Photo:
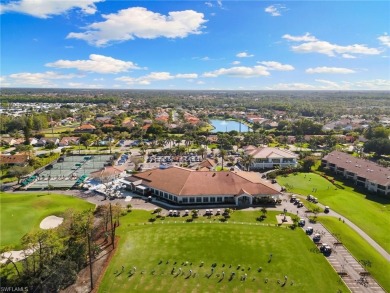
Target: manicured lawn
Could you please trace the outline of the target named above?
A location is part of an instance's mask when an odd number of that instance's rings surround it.
[[[100,286],[99,292],[257,292],[261,291],[266,292],[338,292],[349,292],[324,257],[301,229],[292,230],[284,227],[214,222],[210,223],[170,223],[140,224],[142,217],[147,220],[148,215],[143,211],[134,211],[121,218],[121,224],[117,231],[120,238],[118,250],[112,259]],[[247,273],[246,282],[239,279]],[[216,264],[212,275],[211,264]],[[136,267],[135,273],[131,275],[132,267]],[[230,280],[232,271],[236,275]],[[284,275],[288,278],[284,286]]]
[[[387,251],[390,252],[390,233],[388,232],[390,224],[390,200],[383,197],[376,197],[364,194],[354,191],[352,187],[344,185],[340,182],[334,182],[338,185],[344,187],[343,189],[337,187],[319,175],[312,173],[300,173],[296,175],[291,174],[287,177],[279,176],[277,179],[278,183],[286,187],[288,191],[304,195],[312,194],[319,199],[320,203],[328,206],[335,211],[339,213],[353,222],[363,230]],[[317,191],[313,192],[314,187]]]
[[[59,134],[63,132],[70,132],[74,130],[80,124],[72,124],[74,125],[56,127],[52,128],[43,129],[41,132],[42,133],[44,133],[46,137],[58,137],[58,133]],[[53,134],[55,135],[52,135]]]
[[[74,209],[80,211],[93,208],[95,207],[93,205],[85,201],[74,197],[55,194],[49,194],[45,193],[0,193],[0,247],[11,246],[18,248],[20,244],[20,239],[28,232],[38,228],[41,221],[46,217],[52,215],[61,216],[66,209]]]
[[[390,280],[389,276],[390,268],[390,263],[384,258],[356,232],[348,226],[337,219],[333,217],[319,217],[319,221],[324,224],[329,231],[336,236],[343,244],[354,256],[358,260],[368,260],[371,262],[371,266],[367,266],[366,268],[380,284],[383,287],[390,293]]]

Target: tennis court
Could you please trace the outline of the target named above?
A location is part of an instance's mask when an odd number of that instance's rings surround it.
[[[79,156],[75,155],[75,156],[62,157],[56,162],[50,165],[43,171],[33,176],[33,180],[26,179],[26,188],[29,190],[36,190],[45,189],[49,186],[56,188],[70,188],[85,181],[91,173],[101,169],[109,162],[112,156],[110,155],[95,155]]]

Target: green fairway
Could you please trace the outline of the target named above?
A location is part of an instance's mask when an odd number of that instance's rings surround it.
[[[390,292],[390,279],[388,275],[390,271],[390,263],[383,257],[357,233],[351,228],[337,219],[333,217],[319,217],[319,221],[324,224],[329,231],[336,236],[343,244],[353,255],[357,260],[367,260],[371,262],[371,265],[366,267],[366,270],[370,272],[380,285]]]
[[[37,193],[0,193],[0,247],[11,246],[17,249],[20,243],[20,239],[27,233],[35,229],[38,229],[41,221],[46,217],[52,215],[61,216],[64,211],[68,209],[74,209],[80,211],[93,208],[95,207],[93,205],[85,201],[74,197],[57,194]]]
[[[354,191],[352,187],[344,185],[340,182],[335,183],[345,189],[338,188],[334,185],[319,175],[312,173],[300,173],[296,175],[292,174],[287,177],[279,176],[277,179],[279,184],[286,187],[288,191],[304,195],[312,194],[319,199],[320,203],[328,206],[335,211],[352,221],[362,229],[388,252],[390,252],[390,234],[388,231],[390,224],[390,199],[379,197],[370,196]],[[313,192],[314,187],[317,191]]]
[[[143,217],[146,222],[149,216],[143,211],[134,211],[121,219],[121,225],[116,232],[120,237],[118,250],[111,261],[100,286],[99,292],[257,292],[261,291],[268,292],[339,292],[348,292],[348,290],[324,257],[301,229],[292,230],[283,226],[279,227],[252,223],[222,223],[218,221],[209,223],[196,222],[190,223],[157,222],[153,224],[140,223]],[[236,212],[241,219],[245,218],[244,212]],[[283,285],[286,275],[288,281]],[[246,274],[246,280],[240,280]],[[233,271],[235,275],[231,279]]]

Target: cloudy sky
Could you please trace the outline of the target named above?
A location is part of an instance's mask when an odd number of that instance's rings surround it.
[[[121,89],[168,89],[285,90],[289,89],[314,90],[390,90],[390,1],[384,1],[202,1],[171,1],[35,0],[1,0],[1,72],[0,81],[2,87],[114,88]]]

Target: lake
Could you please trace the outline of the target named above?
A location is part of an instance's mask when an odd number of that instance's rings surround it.
[[[212,131],[213,132],[228,132],[234,130],[240,132],[240,122],[235,121],[231,120],[227,120],[211,119],[210,122],[214,128]],[[251,129],[246,125],[241,123],[241,132],[247,132]]]

